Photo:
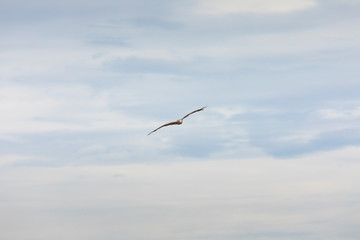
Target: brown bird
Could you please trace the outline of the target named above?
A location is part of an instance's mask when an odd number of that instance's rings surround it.
[[[170,122],[163,125],[150,132],[148,135],[149,135],[154,132],[160,129],[160,128],[172,125],[181,125],[184,119],[190,115],[197,112],[202,111],[208,106],[205,106],[201,108],[193,111],[187,114],[182,118],[176,121]]]

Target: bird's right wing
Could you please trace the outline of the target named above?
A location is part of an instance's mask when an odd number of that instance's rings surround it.
[[[154,132],[158,130],[163,127],[165,127],[171,125],[178,125],[178,122],[176,121],[172,122],[170,122],[163,125],[150,132],[148,135],[149,135]]]

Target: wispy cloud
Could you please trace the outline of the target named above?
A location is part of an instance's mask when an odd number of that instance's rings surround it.
[[[52,131],[93,131],[117,129],[132,129],[146,126],[150,126],[150,124],[134,118],[121,111],[113,111],[112,106],[112,100],[108,98],[108,92],[93,92],[90,88],[80,85],[76,85],[69,87],[61,87],[57,85],[47,85],[47,87],[26,87],[13,85],[8,87],[3,87],[0,92],[0,96],[2,100],[0,107],[2,114],[0,132],[2,134],[19,133],[38,133]],[[126,103],[117,103],[121,106],[131,105],[130,100]]]
[[[14,155],[0,155],[0,167],[6,166],[8,165],[12,165],[20,163],[29,162],[45,160],[36,156],[18,155],[12,154]]]
[[[318,111],[319,115],[325,119],[344,119],[348,120],[355,119],[360,117],[360,107],[356,107],[356,108],[348,110],[341,109],[322,109]]]
[[[314,0],[295,0],[289,1],[283,0],[263,1],[265,0],[247,1],[225,0],[226,1],[214,0],[209,1],[205,0],[199,0],[199,4],[198,9],[199,13],[203,14],[219,16],[219,15],[234,14],[265,14],[282,13],[286,13],[296,11],[304,10],[315,7],[318,3]]]

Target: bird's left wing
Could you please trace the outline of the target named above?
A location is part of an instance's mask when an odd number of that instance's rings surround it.
[[[208,106],[205,106],[201,108],[193,111],[189,113],[182,118],[182,120],[189,116],[190,115],[197,112],[202,111]]]

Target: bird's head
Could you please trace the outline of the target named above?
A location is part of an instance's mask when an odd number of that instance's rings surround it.
[[[182,124],[183,120],[181,119],[177,120],[178,125],[179,124]]]

